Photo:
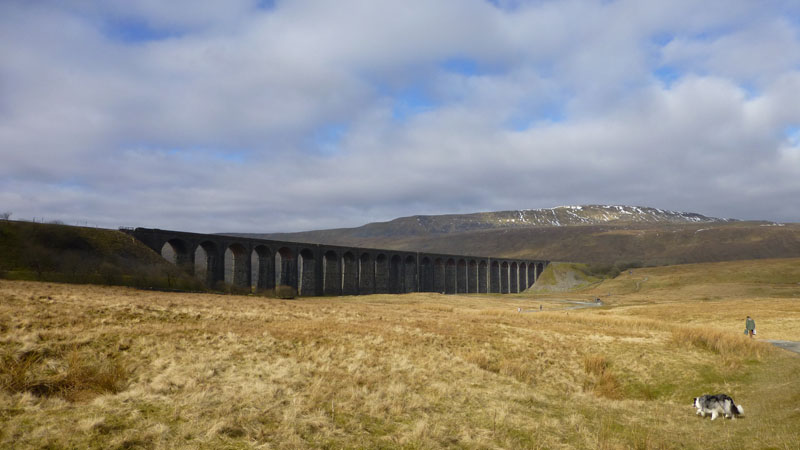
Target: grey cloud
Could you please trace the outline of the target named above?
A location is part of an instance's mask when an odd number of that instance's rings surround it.
[[[80,1],[29,8],[23,1],[0,6],[0,75],[4,91],[0,99],[0,209],[15,211],[15,217],[51,215],[63,220],[92,220],[104,226],[136,225],[209,231],[278,231],[354,225],[411,214],[542,207],[584,203],[628,203],[732,217],[798,220],[798,147],[781,134],[788,125],[800,123],[800,77],[792,56],[780,55],[759,66],[762,56],[798,46],[797,29],[773,11],[760,11],[752,23],[744,19],[756,9],[750,2],[716,2],[699,6],[696,2],[522,2],[497,8],[488,3],[455,1],[382,4],[365,0],[350,2],[278,2],[272,10],[257,10],[251,2],[201,4],[184,18],[178,13],[186,4],[111,2],[101,8]],[[180,29],[174,37],[146,42],[121,42],[106,35],[96,20],[131,17],[159,27]],[[421,83],[434,98],[429,110],[399,120],[393,116],[393,89]],[[313,133],[331,124],[345,124],[342,138],[330,152],[314,150]],[[452,58],[474,60],[491,68],[474,75],[442,70],[441,61]],[[690,70],[668,86],[654,78],[652,71],[663,63],[677,64]],[[706,42],[691,36],[709,28],[730,30]],[[740,85],[742,78],[758,78],[760,89],[754,94]],[[529,129],[513,129],[509,121],[519,116],[531,120]],[[660,33],[676,37],[662,49],[652,39]],[[776,22],[782,26],[763,34],[758,31]],[[26,41],[30,29],[47,29]]]

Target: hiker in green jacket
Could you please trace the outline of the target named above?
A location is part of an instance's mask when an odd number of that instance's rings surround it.
[[[745,334],[747,334],[752,338],[755,333],[755,323],[753,319],[749,316],[747,316],[746,321],[746,325]]]

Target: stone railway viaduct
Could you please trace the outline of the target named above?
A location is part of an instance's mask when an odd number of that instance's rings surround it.
[[[280,285],[292,286],[300,296],[349,295],[384,293],[437,292],[449,294],[462,293],[516,293],[525,290],[535,282],[549,261],[512,259],[400,251],[313,244],[143,228],[124,231],[159,253],[166,259],[182,267],[212,287],[221,283],[247,289],[270,290]]]

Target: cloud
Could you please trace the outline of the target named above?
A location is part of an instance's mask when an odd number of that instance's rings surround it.
[[[416,1],[392,3],[365,1],[112,2],[72,2],[2,2],[0,11],[0,209],[13,211],[16,218],[49,216],[66,222],[87,221],[105,226],[134,225],[206,231],[275,231],[349,226],[406,215],[540,207],[585,203],[629,203],[729,217],[799,221],[797,146],[784,131],[800,124],[800,49],[799,8],[788,2],[769,7],[744,1],[660,2],[571,0],[563,2]]]
[[[663,48],[663,63],[699,73],[711,73],[756,86],[767,83],[784,73],[800,68],[800,44],[797,26],[784,17],[771,17],[745,24],[742,28],[715,37],[701,38],[682,37],[672,41]]]

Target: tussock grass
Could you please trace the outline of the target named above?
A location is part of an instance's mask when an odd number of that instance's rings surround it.
[[[0,389],[12,394],[21,393],[29,393],[39,397],[59,397],[72,402],[88,400],[103,393],[117,393],[123,391],[130,373],[119,357],[92,354],[75,348],[64,354],[49,354],[30,350],[13,354],[7,351],[0,359],[3,363],[0,367]]]
[[[609,367],[610,364],[606,357],[602,355],[592,355],[584,358],[584,369],[588,374],[598,376],[604,374]]]
[[[725,358],[748,359],[760,360],[769,353],[774,351],[774,347],[762,342],[756,341],[746,336],[735,334],[729,331],[697,327],[677,327],[672,330],[673,341],[678,344],[687,344],[716,353]]]
[[[584,369],[589,376],[584,383],[584,389],[593,391],[599,396],[612,399],[618,399],[622,397],[622,388],[617,378],[610,370],[611,363],[604,355],[592,355],[584,358]]]

